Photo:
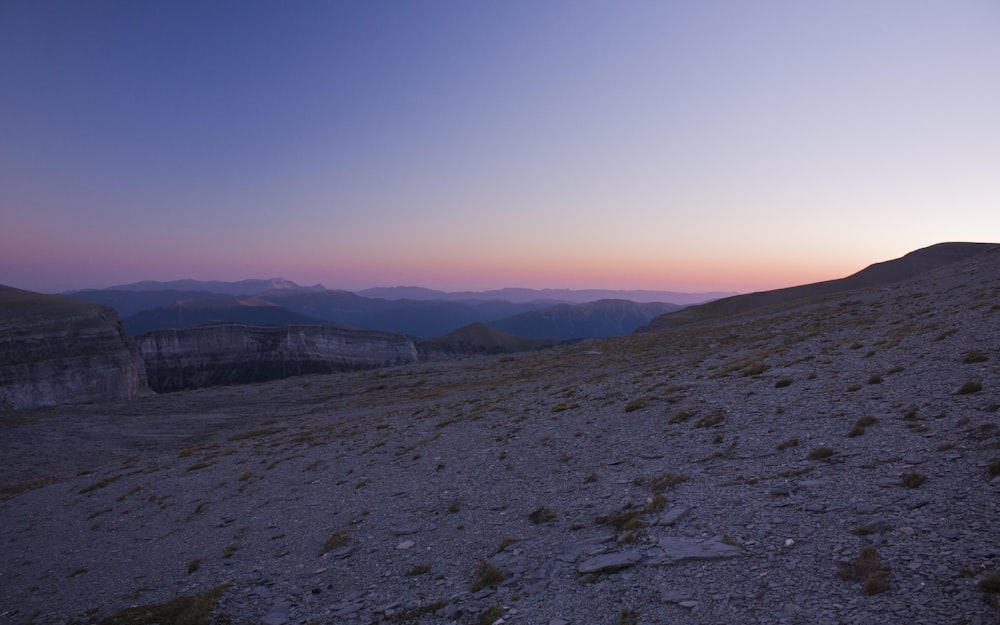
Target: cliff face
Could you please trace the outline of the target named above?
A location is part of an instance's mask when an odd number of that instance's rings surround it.
[[[19,409],[66,403],[129,399],[148,392],[143,362],[134,344],[125,334],[118,316],[113,309],[67,298],[46,295],[0,286],[0,407]]]
[[[417,361],[419,357],[414,341],[402,334],[356,330],[326,326],[289,326],[278,328],[259,327],[234,324],[214,324],[184,329],[157,331],[138,337],[139,350],[145,362],[150,387],[159,392],[218,385],[257,382],[297,375],[391,366]]]

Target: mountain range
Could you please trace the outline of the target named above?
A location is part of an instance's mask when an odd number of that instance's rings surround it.
[[[347,291],[326,289],[320,286],[302,287],[286,279],[269,279],[229,283],[186,280],[160,283],[147,281],[100,290],[75,291],[63,295],[116,308],[129,335],[135,336],[158,330],[184,328],[208,323],[231,322],[264,326],[330,324],[361,329],[397,332],[420,338],[441,337],[473,323],[487,323],[499,330],[527,337],[552,340],[624,336],[664,312],[680,309],[682,305],[659,302],[638,303],[623,297],[578,303],[550,298],[607,295],[642,295],[638,292],[509,289],[479,293],[449,293],[404,287],[387,290],[396,296],[411,295],[415,297],[370,297]],[[685,300],[708,299],[709,294],[686,294]]]

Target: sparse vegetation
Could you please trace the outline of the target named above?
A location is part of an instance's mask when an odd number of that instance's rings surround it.
[[[494,553],[499,553],[505,550],[510,546],[518,542],[519,540],[518,538],[510,536],[505,536],[502,540],[498,546]]]
[[[777,445],[776,448],[778,451],[782,451],[788,448],[792,447],[797,446],[799,442],[798,439],[793,437],[785,440]]]
[[[232,435],[227,439],[230,441],[238,441],[264,437],[272,435],[281,432],[283,428],[273,427],[258,429]]]
[[[868,378],[867,383],[870,385],[881,384],[883,381],[882,375],[874,374]]]
[[[981,591],[988,593],[1000,593],[1000,573],[990,575],[979,581],[978,586]]]
[[[879,558],[874,546],[865,546],[854,563],[855,572],[862,582],[862,594],[871,595],[887,592],[890,588],[889,581],[890,566]]]
[[[720,424],[724,421],[725,417],[722,411],[716,411],[711,414],[703,417],[694,423],[694,428],[706,428],[713,427]]]
[[[202,562],[200,558],[194,558],[188,563],[187,570],[187,574],[190,575],[196,572],[200,569],[201,563]]]
[[[877,419],[871,416],[865,416],[858,419],[848,434],[849,437],[854,437],[859,436],[865,433],[866,428],[876,423]]]
[[[668,472],[659,475],[651,479],[648,486],[649,490],[656,494],[689,480],[689,476],[685,474],[680,474]]]
[[[349,533],[345,530],[339,529],[332,532],[325,541],[322,547],[319,555],[322,555],[328,552],[345,546],[349,541]]]
[[[741,371],[741,375],[744,377],[750,377],[759,375],[767,371],[771,366],[761,362],[757,362],[748,366]]]
[[[198,595],[179,597],[164,603],[129,607],[100,621],[98,625],[151,625],[158,624],[183,625],[209,625],[212,621],[212,613],[219,599],[229,584],[222,584]]]
[[[494,605],[483,611],[478,620],[478,625],[492,625],[503,618],[504,608]]]
[[[903,474],[902,479],[902,483],[904,487],[912,489],[918,487],[924,483],[926,479],[926,476],[922,474],[914,472]]]
[[[1000,458],[995,458],[991,463],[988,468],[988,472],[990,476],[997,477],[995,476],[1000,476]]]
[[[782,388],[790,386],[793,382],[793,379],[790,377],[781,377],[776,380],[774,384],[775,388]]]
[[[808,455],[808,459],[813,460],[822,460],[831,457],[834,453],[833,449],[827,446],[821,446],[811,450]]]
[[[529,514],[529,519],[532,523],[537,524],[545,523],[554,520],[556,517],[555,513],[548,507],[542,507],[535,510]]]
[[[645,396],[641,396],[633,399],[626,403],[624,408],[625,412],[630,412],[638,410],[646,406],[650,398]]]
[[[484,561],[479,566],[476,572],[475,579],[470,587],[473,593],[488,587],[494,589],[505,580],[511,577],[511,573],[495,566],[488,561]]]
[[[668,424],[677,424],[682,423],[688,420],[694,416],[694,413],[683,409],[678,409],[668,420]]]
[[[973,349],[965,353],[963,359],[963,363],[968,364],[972,364],[984,362],[988,359],[987,355],[979,349]]]
[[[431,567],[429,564],[417,564],[405,573],[406,576],[417,576],[425,574],[430,571]]]
[[[981,381],[967,381],[961,385],[961,386],[956,392],[956,394],[961,395],[975,393],[981,391],[983,386]]]

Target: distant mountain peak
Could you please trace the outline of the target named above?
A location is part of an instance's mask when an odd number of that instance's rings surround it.
[[[199,291],[225,295],[242,296],[258,295],[270,291],[323,291],[327,289],[321,284],[310,286],[302,286],[288,279],[279,277],[274,277],[267,279],[249,279],[238,281],[207,281],[191,279],[183,279],[163,282],[148,280],[111,287],[104,290],[115,291],[161,291],[165,290],[188,291]]]

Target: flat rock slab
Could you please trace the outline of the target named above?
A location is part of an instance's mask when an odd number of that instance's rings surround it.
[[[663,537],[658,544],[659,548],[653,559],[658,563],[673,563],[691,560],[707,560],[736,557],[744,551],[740,547],[724,543],[718,540],[699,540],[681,537]]]
[[[579,564],[578,571],[582,574],[600,572],[609,572],[619,570],[633,565],[641,561],[643,557],[642,553],[634,550],[620,552],[600,555],[589,559]]]

